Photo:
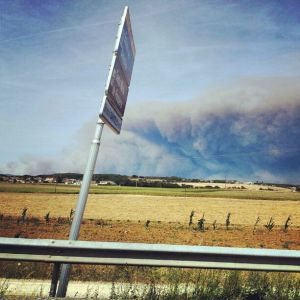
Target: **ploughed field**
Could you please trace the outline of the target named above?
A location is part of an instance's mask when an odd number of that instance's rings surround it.
[[[196,222],[189,226],[188,223],[152,221],[148,222],[124,220],[89,219],[82,222],[79,240],[98,241],[127,242],[148,243],[158,243],[211,246],[240,247],[260,248],[291,249],[300,250],[300,227],[291,225],[286,231],[280,226],[276,226],[270,231],[262,225],[255,226],[245,225],[239,225],[231,224],[227,227],[223,224],[216,224],[215,229],[211,224],[205,224],[204,231],[199,230]],[[52,218],[47,222],[42,218],[28,217],[23,221],[16,217],[4,216],[0,222],[0,232],[2,237],[17,237],[47,239],[68,239],[70,227],[68,218]]]

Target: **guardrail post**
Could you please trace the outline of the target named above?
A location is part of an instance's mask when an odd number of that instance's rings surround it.
[[[57,286],[59,277],[60,267],[60,263],[54,263],[53,268],[51,283],[49,295],[49,297],[55,297],[56,293]]]

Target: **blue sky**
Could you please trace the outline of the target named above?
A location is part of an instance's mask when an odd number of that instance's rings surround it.
[[[0,173],[29,174],[59,172],[83,172],[103,94],[118,24],[125,5],[129,5],[137,53],[121,135],[117,136],[106,127],[98,160],[96,172],[148,175],[174,175],[203,178],[229,178],[299,183],[300,167],[300,43],[300,1],[114,1],[9,1],[1,0],[0,5]]]

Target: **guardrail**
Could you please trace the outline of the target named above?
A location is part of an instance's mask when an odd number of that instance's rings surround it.
[[[53,263],[88,264],[119,265],[144,266],[171,267],[196,268],[228,269],[247,270],[291,272],[300,272],[300,251],[290,250],[257,249],[251,248],[212,247],[200,246],[190,246],[158,244],[125,243],[103,242],[77,241],[61,240],[39,239],[0,238],[0,260],[35,261]]]

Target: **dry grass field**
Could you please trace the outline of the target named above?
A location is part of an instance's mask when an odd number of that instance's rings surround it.
[[[272,186],[273,185],[260,184],[240,183],[219,183],[221,182],[216,183],[198,182],[190,182],[186,181],[184,182],[180,182],[179,184],[183,185],[181,184],[191,185],[194,187],[203,188],[209,185],[213,186],[217,186],[222,189],[236,189],[245,188],[248,190],[254,191],[263,190],[282,191],[290,191],[290,189],[282,187]]]
[[[88,200],[84,216],[85,222],[82,226],[80,239],[87,240],[123,241],[138,242],[188,244],[197,245],[201,244],[210,245],[245,247],[300,248],[300,203],[297,199],[298,193],[285,192],[285,193],[261,191],[262,198],[267,200],[253,199],[253,191],[242,191],[242,199],[228,198],[228,193],[225,198],[215,197],[189,197],[121,194],[90,194]],[[1,192],[0,197],[0,215],[5,216],[0,225],[0,236],[13,236],[19,233],[23,236],[33,238],[53,238],[64,239],[68,238],[69,225],[57,223],[58,218],[68,219],[71,209],[75,209],[78,194],[29,193]],[[204,213],[206,231],[199,234],[195,226]],[[265,226],[272,216],[276,226],[272,231],[268,231]],[[291,225],[288,232],[283,232],[283,227],[289,215],[291,218]],[[28,222],[19,222],[23,208],[27,208],[26,217]],[[230,231],[225,230],[226,216],[230,211]],[[194,227],[188,227],[189,218],[191,211],[195,211],[193,219]],[[45,223],[44,217],[50,211],[51,226]],[[253,227],[258,217],[257,232],[253,234]],[[145,232],[145,223],[148,219],[151,225]],[[284,194],[288,199],[292,194],[294,200],[284,200]],[[98,226],[99,220],[103,220],[105,226]],[[217,230],[213,230],[212,222],[216,222]],[[36,223],[29,220],[39,218]],[[244,195],[249,195],[249,199],[244,199]],[[223,191],[224,195],[228,191]]]
[[[89,219],[96,219],[119,220],[142,221],[149,220],[154,221],[187,223],[192,210],[196,211],[194,220],[201,218],[204,212],[207,223],[211,223],[215,220],[219,223],[224,223],[228,212],[231,212],[231,223],[238,225],[253,225],[259,215],[261,224],[265,224],[273,216],[276,225],[283,224],[289,215],[291,215],[294,226],[300,226],[300,201],[284,200],[286,201],[272,200],[234,199],[226,198],[186,197],[137,195],[107,194],[91,194],[89,196],[85,212],[84,218]],[[13,216],[20,216],[23,208],[28,208],[28,216],[41,217],[41,219],[48,211],[52,217],[66,217],[69,215],[71,208],[75,208],[78,195],[74,194],[55,194],[33,193],[0,193],[0,213]]]

